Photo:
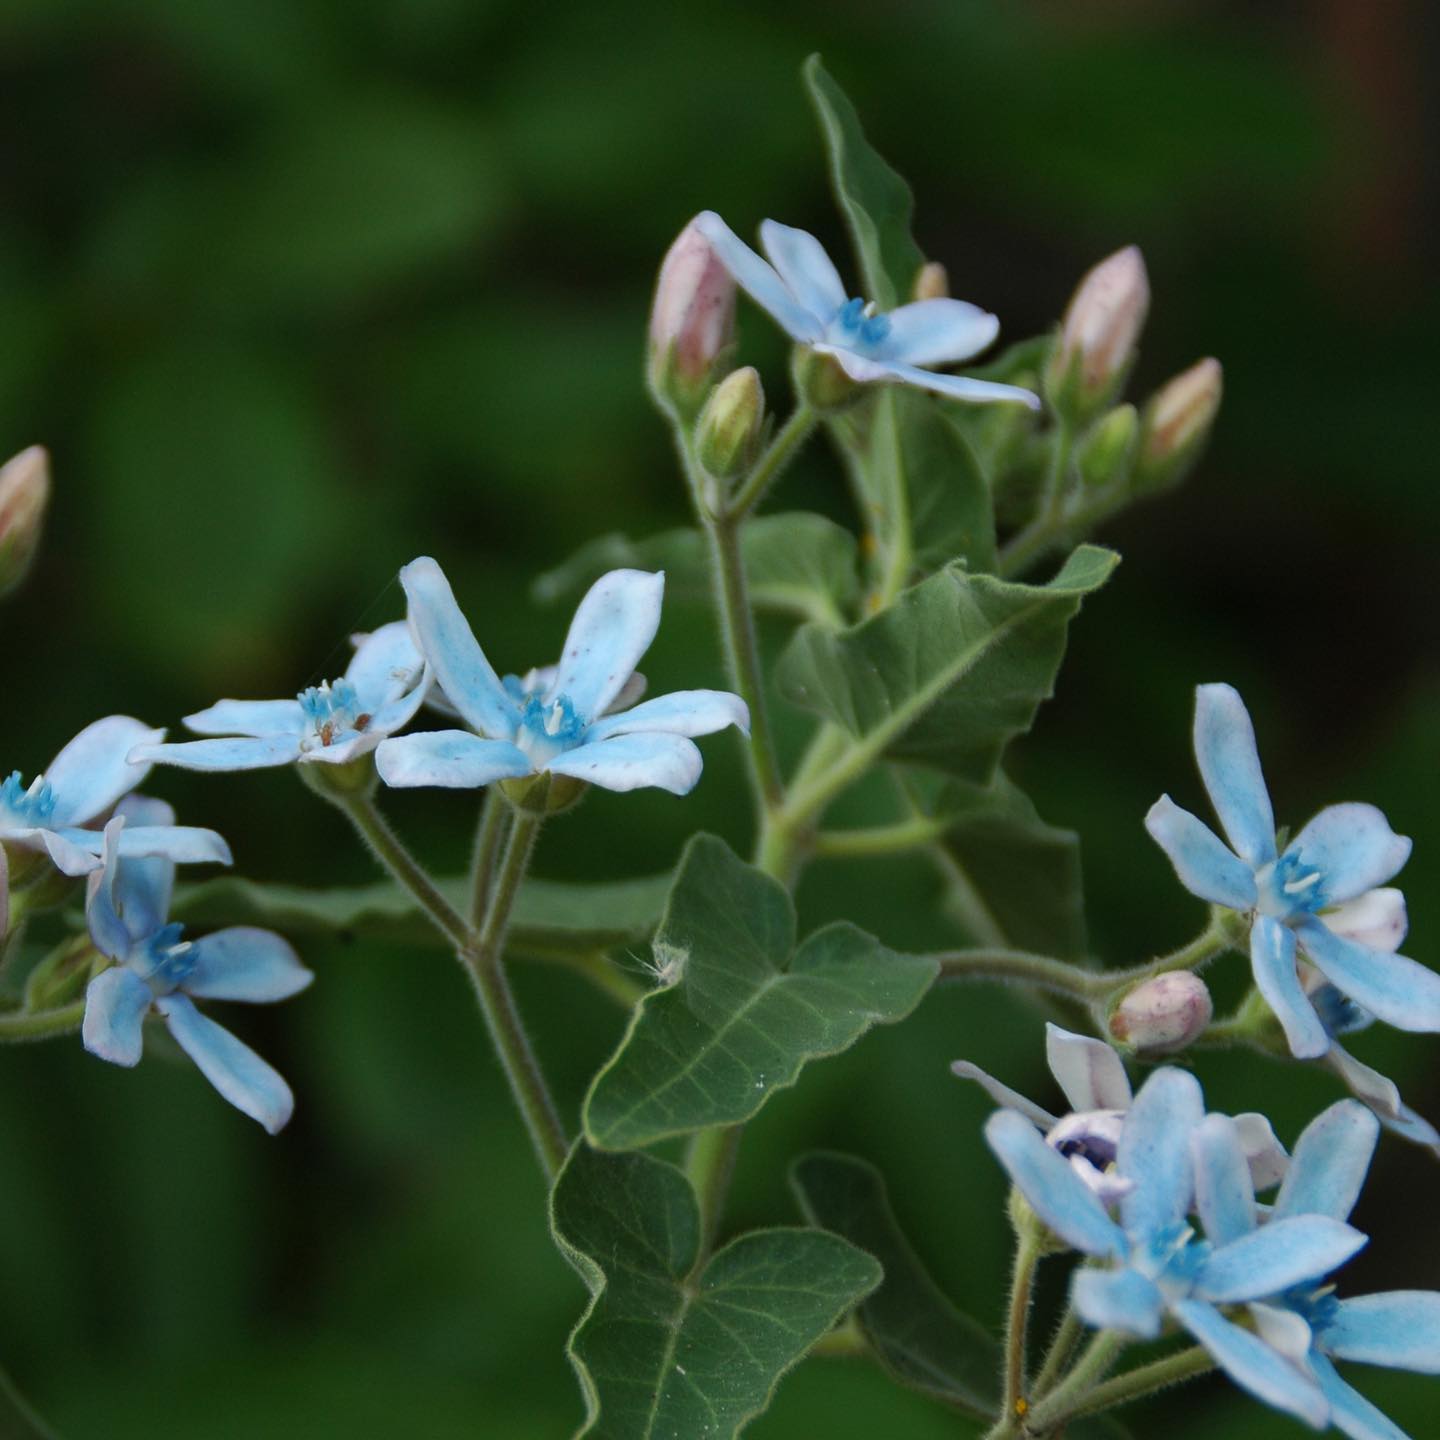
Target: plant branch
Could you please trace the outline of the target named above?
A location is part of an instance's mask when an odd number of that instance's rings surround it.
[[[801,401],[774,437],[728,505],[728,518],[738,520],[749,514],[759,503],[813,431],[819,418],[816,412]]]

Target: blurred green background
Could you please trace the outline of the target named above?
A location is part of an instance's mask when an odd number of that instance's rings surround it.
[[[1440,964],[1440,612],[1432,602],[1440,505],[1432,442],[1437,376],[1433,142],[1423,132],[1428,16],[1415,4],[962,1],[521,5],[493,0],[6,0],[0,7],[0,451],[50,444],[58,483],[48,542],[29,589],[1,611],[0,762],[32,772],[89,719],[118,709],[168,723],[220,695],[284,695],[343,669],[348,633],[400,615],[397,566],[425,551],[441,558],[496,663],[515,670],[551,657],[568,617],[529,603],[529,579],[599,531],[680,524],[685,500],[639,380],[648,292],[660,254],[692,212],[714,206],[745,232],[767,213],[841,243],[797,66],[815,48],[855,98],[876,142],[917,188],[920,243],[1017,338],[1050,325],[1085,267],[1130,240],[1144,247],[1156,299],[1135,388],[1144,391],[1206,352],[1225,361],[1228,395],[1210,458],[1185,489],[1107,531],[1127,563],[1074,629],[1071,662],[1017,769],[1049,820],[1083,830],[1095,947],[1117,964],[1184,940],[1200,918],[1138,823],[1162,788],[1200,807],[1187,741],[1192,685],[1225,677],[1251,701],[1280,815],[1298,821],[1333,799],[1372,798],[1418,843],[1408,879],[1416,958]],[[0,1054],[0,1357],[69,1440],[341,1436],[544,1440],[569,1434],[581,1407],[560,1348],[584,1292],[548,1242],[536,1178],[457,968],[443,957],[348,944],[308,951],[320,982],[296,1002],[232,1019],[293,1081],[299,1111],[277,1141],[223,1104],[193,1070],[152,1055],[134,1074],[100,1066],[67,1041]],[[999,1175],[976,1132],[987,1103],[945,1070],[961,1054],[1044,1097],[1037,1010],[997,993],[952,988],[775,1101],[746,1136],[735,1221],[794,1219],[783,1176],[789,1156],[818,1141],[872,1156],[939,1276],[982,1319],[998,1320],[1006,1253]],[[743,843],[748,823],[734,744],[717,736],[694,797],[596,795],[543,839],[538,869],[557,878],[662,870],[696,824]],[[317,882],[368,876],[340,823],[283,772],[206,780],[171,771],[150,786],[230,837],[245,874]],[[857,1365],[816,1360],[787,1380],[756,1438],[956,1436],[966,1426]],[[1359,1216],[1377,1231],[1348,1286],[1440,1285],[1434,1160],[1387,1142]],[[897,945],[927,943],[934,880],[922,864],[816,869],[799,897],[808,921],[844,910]],[[621,1022],[578,979],[526,971],[519,994],[572,1107]],[[1337,1092],[1325,1077],[1213,1058],[1202,1071],[1217,1108],[1267,1107],[1285,1139]],[[1281,1437],[1300,1428],[1212,1383],[1148,1412],[1172,1436]],[[722,680],[707,615],[677,602],[645,667],[660,690]],[[459,798],[397,796],[391,813],[442,868],[461,866],[472,816]],[[1354,1048],[1395,1075],[1413,1105],[1440,1119],[1434,1043],[1373,1033]],[[1355,1376],[1417,1436],[1436,1402],[1423,1380]],[[839,483],[820,448],[785,482],[783,502],[835,506]],[[744,340],[781,396],[783,351],[765,321],[743,309]]]

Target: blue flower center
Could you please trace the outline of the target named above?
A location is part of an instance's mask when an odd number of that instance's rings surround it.
[[[887,338],[891,329],[891,322],[888,316],[874,312],[862,298],[852,298],[841,307],[835,318],[834,327],[843,339],[856,349],[864,349],[876,347]]]
[[[1307,861],[1299,850],[1292,848],[1271,865],[1263,867],[1256,875],[1260,913],[1283,919],[1318,911],[1328,903],[1322,870]]]
[[[562,693],[547,704],[540,695],[532,693],[525,698],[514,743],[539,767],[559,753],[573,748],[581,742],[587,725],[577,713],[569,697]]]
[[[1207,1241],[1196,1238],[1194,1229],[1185,1220],[1157,1231],[1146,1239],[1132,1260],[1133,1267],[1151,1279],[1173,1298],[1189,1295],[1213,1250]]]
[[[167,994],[181,987],[193,972],[198,961],[198,955],[193,944],[181,939],[184,926],[179,923],[170,923],[155,932],[131,957],[132,967],[157,995]]]
[[[1373,1015],[1341,992],[1334,984],[1326,982],[1308,993],[1308,998],[1316,1011],[1327,1034],[1334,1037],[1361,1030],[1373,1023]]]
[[[1285,1292],[1280,1298],[1281,1305],[1299,1315],[1318,1334],[1334,1322],[1340,1303],[1334,1293],[1334,1285],[1318,1286],[1302,1285]]]
[[[344,733],[364,730],[372,717],[361,710],[359,698],[354,685],[347,679],[342,678],[301,692],[297,697],[307,720],[321,746],[329,746]]]
[[[28,789],[24,785],[21,774],[18,770],[11,773],[0,785],[0,818],[18,828],[43,828],[49,825],[54,815],[56,800],[52,787],[43,776],[37,776]]]

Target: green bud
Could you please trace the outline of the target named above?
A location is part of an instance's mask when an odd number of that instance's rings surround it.
[[[1133,463],[1139,435],[1139,414],[1134,406],[1127,403],[1110,411],[1091,428],[1080,446],[1076,462],[1085,485],[1098,489],[1126,479]]]
[[[1145,265],[1139,248],[1131,245],[1100,262],[1082,279],[1066,312],[1046,370],[1044,391],[1053,409],[1077,425],[1085,423],[1107,405],[1118,392],[1134,359],[1136,345],[1149,308],[1149,288]]]
[[[547,771],[532,775],[503,779],[498,783],[505,798],[516,811],[524,815],[544,816],[557,814],[569,809],[579,802],[589,788],[588,783],[573,777],[554,774]]]
[[[26,1011],[37,1012],[58,1008],[77,998],[95,973],[107,963],[94,948],[87,934],[66,939],[42,959],[27,977],[24,992],[24,1007]]]
[[[757,457],[765,413],[764,393],[758,372],[752,367],[744,367],[733,372],[715,388],[701,413],[696,425],[695,444],[697,458],[706,472],[717,479],[731,479],[749,469]]]
[[[295,768],[301,780],[314,792],[329,800],[342,803],[354,798],[368,796],[374,792],[378,779],[375,769],[373,751],[343,764],[335,764],[315,762],[297,764]]]
[[[22,582],[38,547],[50,491],[48,454],[42,446],[31,446],[0,467],[0,596],[7,594]]]
[[[850,378],[832,355],[819,353],[805,346],[796,346],[792,356],[792,375],[797,393],[809,407],[819,413],[834,412],[847,408],[862,396],[862,386]]]
[[[1137,491],[1152,491],[1177,485],[1197,462],[1208,439],[1221,402],[1223,387],[1223,373],[1219,361],[1207,357],[1169,381],[1146,404],[1141,426],[1140,451],[1133,480]]]
[[[1018,1187],[1012,1187],[1007,1201],[1007,1214],[1018,1241],[1033,1243],[1041,1256],[1064,1253],[1073,1247],[1055,1235],[1038,1215]]]

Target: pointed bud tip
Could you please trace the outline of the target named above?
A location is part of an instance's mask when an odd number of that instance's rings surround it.
[[[1150,398],[1145,414],[1142,462],[1149,470],[1162,472],[1176,463],[1184,464],[1193,457],[1207,436],[1219,409],[1223,394],[1223,368],[1216,358],[1206,357],[1174,377]]]
[[[1168,1054],[1184,1049],[1204,1032],[1213,1017],[1213,1002],[1204,981],[1190,971],[1175,971],[1159,975],[1138,985],[1126,995],[1109,1019],[1112,1037],[1144,1056]]]
[[[942,263],[930,260],[922,265],[916,275],[912,290],[912,299],[918,302],[926,300],[947,298],[949,294],[948,272]]]
[[[697,405],[718,361],[733,340],[736,288],[733,278],[702,231],[702,221],[709,212],[703,212],[688,223],[666,253],[657,280],[649,326],[651,382],[660,391],[688,408]]]
[[[34,445],[22,451],[0,467],[0,594],[6,593],[23,579],[38,548],[51,489],[49,455],[44,446]]]
[[[753,464],[765,417],[764,391],[758,371],[748,365],[733,372],[714,389],[701,412],[696,429],[696,452],[701,464],[710,475],[722,479],[731,478]]]

